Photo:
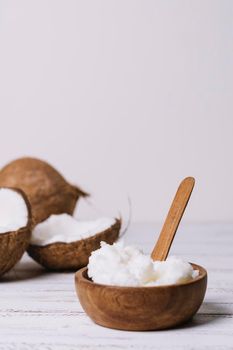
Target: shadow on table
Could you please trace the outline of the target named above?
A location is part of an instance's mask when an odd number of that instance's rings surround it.
[[[20,261],[14,268],[4,275],[0,277],[0,283],[6,283],[18,281],[28,280],[38,278],[45,275],[49,273],[39,265],[32,261],[28,260],[26,261]]]
[[[203,326],[204,325],[217,322],[220,318],[226,317],[233,314],[228,310],[227,306],[219,303],[209,302],[204,302],[201,307],[198,313],[189,321],[183,325],[180,326],[174,329],[184,329]]]
[[[50,274],[58,273],[57,271],[47,270],[37,263],[28,257],[26,255],[26,258],[24,258],[18,262],[16,266],[7,273],[4,275],[0,277],[0,283],[6,283],[18,281],[28,280],[37,278],[38,279]],[[64,271],[60,270],[59,273],[72,274],[77,271],[64,270]]]

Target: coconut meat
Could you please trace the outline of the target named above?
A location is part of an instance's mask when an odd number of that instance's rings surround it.
[[[65,214],[52,215],[46,220],[37,225],[32,232],[31,240],[30,244],[40,246],[45,246],[49,244],[56,243],[69,243],[90,237],[104,231],[114,225],[116,221],[114,218],[107,218],[105,217],[90,221],[81,221],[76,219],[70,215],[63,213]]]
[[[12,189],[8,188],[1,188],[0,191],[0,235],[7,232],[11,232],[19,230],[21,228],[26,226],[28,222],[28,209],[24,199],[22,195],[18,192]]]

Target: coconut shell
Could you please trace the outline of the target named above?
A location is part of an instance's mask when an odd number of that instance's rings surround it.
[[[32,210],[32,213],[35,224],[37,224],[46,219],[51,215],[65,213],[72,215],[77,202],[80,197],[87,196],[87,193],[84,192],[79,188],[68,183],[59,172],[46,162],[38,159],[27,157],[29,158],[21,158],[11,162],[0,171],[0,187],[13,187],[20,188],[27,196],[30,202]]]
[[[109,228],[102,232],[88,238],[69,243],[53,243],[45,246],[29,245],[28,252],[31,257],[36,261],[47,269],[50,270],[62,271],[67,270],[77,270],[87,265],[89,257],[92,251],[100,248],[100,242],[104,241],[110,244],[114,243],[118,238],[121,226],[121,220],[117,219],[116,218],[116,222]]]
[[[1,276],[15,266],[15,265],[20,259],[28,247],[30,241],[32,225],[32,220],[31,207],[29,202],[25,195],[21,190],[10,188],[10,189],[15,191],[21,194],[27,206],[28,212],[28,221],[26,226],[19,229],[18,231],[8,232],[0,234],[0,276]]]

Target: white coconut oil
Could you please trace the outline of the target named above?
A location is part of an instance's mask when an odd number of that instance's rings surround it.
[[[135,247],[131,246],[125,246],[122,240],[111,245],[101,241],[101,248],[93,252],[92,253],[89,259],[88,270],[88,275],[94,282],[102,284],[121,286],[154,286],[169,285],[187,282],[198,276],[199,272],[198,270],[194,270],[191,264],[177,257],[171,256],[165,261],[152,261],[151,257]]]

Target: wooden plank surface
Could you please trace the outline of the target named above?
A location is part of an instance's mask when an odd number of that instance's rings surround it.
[[[191,224],[181,226],[178,231],[170,254],[179,255],[186,259],[204,266],[208,271],[209,277],[207,294],[204,303],[193,320],[183,327],[166,331],[146,332],[127,332],[108,329],[93,324],[83,311],[76,297],[74,286],[74,273],[48,273],[35,263],[26,254],[16,268],[3,278],[0,283],[0,350],[7,349],[31,349],[35,350],[72,349],[162,349],[233,349],[233,224]],[[133,224],[125,237],[126,242],[142,247],[149,253],[160,230],[160,225],[152,224]]]

